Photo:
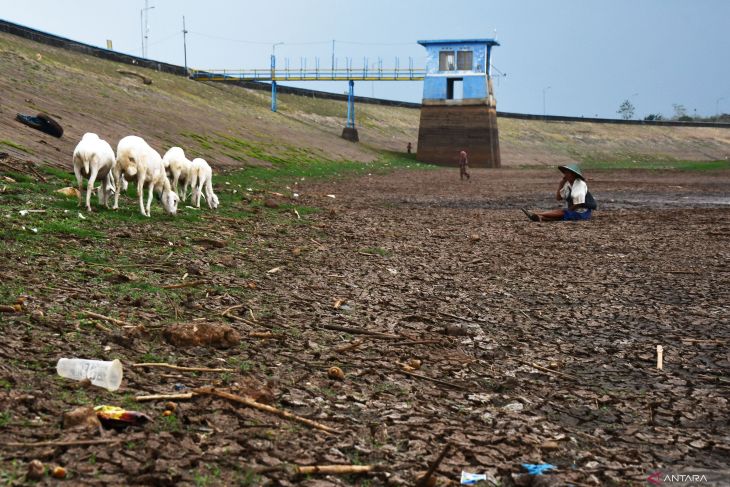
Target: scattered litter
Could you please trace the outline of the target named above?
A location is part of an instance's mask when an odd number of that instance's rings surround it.
[[[337,197],[333,194],[328,194],[325,196],[333,199],[334,199]]]
[[[54,467],[51,474],[53,478],[60,479],[65,479],[67,475],[67,472],[65,468],[61,466],[58,466]]]
[[[101,424],[93,408],[89,406],[82,406],[84,407],[79,407],[63,414],[62,424],[64,429],[77,430],[93,430],[98,431]]]
[[[28,215],[29,211],[30,210],[19,210],[19,214],[22,216],[24,216]]]
[[[78,212],[78,217],[83,220],[86,220],[86,217],[80,212]]]
[[[31,227],[29,230],[32,232],[37,234],[38,232],[38,228],[34,227]]]
[[[12,178],[8,176],[4,176],[3,179],[5,182],[12,183],[16,183],[17,181]]]
[[[63,135],[63,129],[59,123],[46,114],[40,113],[36,117],[19,114],[16,115],[16,120],[23,124],[53,136],[59,138]]]
[[[123,375],[122,363],[117,359],[112,361],[90,360],[74,358],[60,358],[57,364],[57,373],[62,377],[80,381],[87,379],[94,385],[105,388],[110,391],[115,391],[120,387]]]
[[[185,385],[180,383],[177,383],[173,385],[173,389],[176,391],[181,391],[187,389],[187,385],[186,387]]]
[[[487,474],[482,474],[470,473],[462,470],[460,483],[463,485],[474,485],[481,481],[487,481]]]
[[[135,411],[129,411],[116,406],[102,405],[94,407],[94,410],[98,419],[105,428],[123,429],[129,426],[141,426],[150,421],[151,419],[147,414]]]
[[[168,326],[163,333],[167,341],[177,346],[210,346],[218,348],[228,348],[240,344],[240,334],[228,324],[220,323],[182,323]]]
[[[552,469],[557,468],[557,467],[551,464],[544,463],[542,464],[522,464],[522,467],[531,475],[540,475],[545,472]]]
[[[398,273],[397,269],[388,267],[387,270],[390,274],[395,275],[399,274]]]
[[[56,190],[56,193],[58,193],[71,198],[72,197],[77,198],[81,195],[78,189],[73,187],[65,187],[60,189]]]
[[[268,274],[273,274],[278,272],[281,271],[282,267],[276,267],[267,271]]]
[[[296,199],[297,197],[298,199],[300,195],[299,194],[299,193],[294,193],[293,192],[292,197]]]
[[[187,206],[186,204],[185,208],[187,209],[194,210],[199,210],[199,208],[191,207],[193,206]]]

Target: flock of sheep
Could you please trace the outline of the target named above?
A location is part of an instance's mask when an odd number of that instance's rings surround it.
[[[118,208],[119,194],[127,189],[127,180],[132,181],[136,178],[140,209],[144,216],[150,217],[150,207],[154,191],[159,195],[164,211],[175,216],[180,198],[178,194],[178,184],[183,183],[182,201],[187,198],[188,188],[191,188],[191,202],[196,208],[200,208],[200,201],[203,190],[208,206],[212,209],[218,208],[219,201],[212,188],[212,169],[204,159],[196,158],[191,161],[186,158],[183,149],[174,146],[162,157],[139,136],[127,136],[120,140],[117,147],[116,157],[110,145],[95,133],[86,133],[75,149],[73,155],[73,165],[79,189],[79,204],[82,205],[83,179],[88,178],[86,197],[86,209],[92,212],[90,200],[96,179],[102,181],[98,191],[99,204],[108,207],[110,198],[114,195],[113,210]],[[149,191],[146,206],[144,202],[144,187]],[[172,185],[168,176],[168,170],[173,180]]]

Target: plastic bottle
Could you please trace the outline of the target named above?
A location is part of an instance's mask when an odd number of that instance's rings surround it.
[[[80,381],[85,379],[89,379],[93,385],[105,388],[110,391],[115,391],[120,387],[123,375],[122,363],[116,359],[112,361],[91,360],[75,358],[60,358],[57,364],[57,373],[62,377]]]

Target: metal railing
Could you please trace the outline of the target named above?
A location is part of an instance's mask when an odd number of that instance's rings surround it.
[[[296,69],[289,68],[279,69],[227,70],[199,70],[191,69],[191,78],[197,80],[220,81],[347,81],[351,80],[370,81],[417,81],[425,79],[425,69],[407,68],[366,68],[322,69],[308,69],[304,68]]]

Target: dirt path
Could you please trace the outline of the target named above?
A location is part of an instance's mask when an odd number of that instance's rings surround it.
[[[202,485],[413,485],[417,471],[424,471],[448,441],[454,446],[437,471],[442,478],[458,481],[461,471],[487,472],[505,485],[566,485],[644,484],[650,472],[728,471],[728,380],[730,216],[727,206],[729,173],[599,172],[588,182],[603,208],[590,223],[530,224],[517,208],[548,205],[557,180],[555,171],[473,171],[472,183],[460,183],[457,172],[441,169],[368,176],[336,182],[299,184],[297,203],[323,209],[298,220],[285,205],[241,223],[206,216],[195,228],[181,230],[163,222],[138,224],[148,242],[136,242],[126,229],[109,229],[108,252],[116,262],[144,262],[132,271],[151,288],[113,295],[91,284],[106,281],[110,289],[125,285],[105,277],[103,265],[74,271],[79,259],[50,243],[44,255],[25,255],[1,271],[3,279],[21,280],[39,295],[27,310],[45,309],[45,323],[16,315],[3,315],[1,408],[6,412],[2,435],[15,441],[86,437],[59,429],[58,417],[76,404],[120,403],[149,413],[155,420],[143,430],[106,434],[124,441],[118,445],[16,449],[1,446],[4,470],[21,472],[32,458],[66,465],[78,484],[120,483]],[[124,363],[164,360],[184,365],[233,367],[227,374],[194,374],[126,367],[123,388],[114,394],[49,378],[59,354],[80,353],[92,356],[121,358]],[[172,393],[210,384],[247,394],[254,391],[274,405],[342,430],[334,436],[209,396],[180,403],[173,420],[162,417],[163,402],[136,404],[132,396],[139,393]],[[171,347],[158,331],[170,321],[201,321],[228,323],[244,337],[240,345],[223,350]],[[382,472],[363,476],[294,476],[281,465],[352,464],[380,465]],[[73,314],[85,308],[147,326],[147,331],[101,330]],[[209,285],[166,291],[158,286],[200,269]],[[524,476],[520,464],[545,462],[557,466],[548,476]],[[22,251],[22,241],[8,241],[0,255],[6,263]],[[636,210],[623,196],[647,194],[648,207]],[[69,237],[77,251],[93,252],[97,242]],[[656,370],[656,345],[664,346],[664,370]],[[327,377],[330,366],[341,367],[345,380]],[[403,371],[402,364],[421,360],[420,369]],[[236,304],[235,320],[219,314]],[[224,243],[193,243],[193,235]],[[337,326],[371,334],[345,333]]]

